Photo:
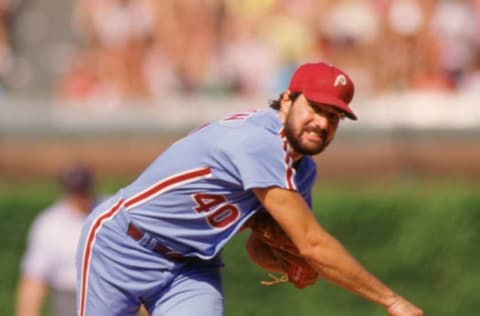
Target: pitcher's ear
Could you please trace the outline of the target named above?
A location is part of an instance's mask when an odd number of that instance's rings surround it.
[[[282,93],[281,101],[283,102],[284,101],[290,101],[290,92],[291,91],[287,90],[286,91]]]
[[[284,122],[288,112],[289,112],[291,106],[293,101],[290,98],[290,93],[287,89],[282,95],[280,99],[280,106],[279,111],[282,122]]]

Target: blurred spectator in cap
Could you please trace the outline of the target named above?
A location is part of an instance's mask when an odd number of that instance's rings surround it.
[[[81,165],[76,165],[69,168],[64,172],[60,175],[59,180],[61,187],[68,193],[77,194],[83,197],[90,197],[92,193],[93,187],[93,175],[91,171],[88,167]]]
[[[30,228],[27,244],[27,248],[22,260],[20,278],[18,284],[16,316],[32,316],[41,315],[43,307],[47,297],[51,298],[50,307],[52,316],[64,316],[75,315],[75,287],[76,283],[75,254],[77,243],[85,218],[92,208],[94,203],[94,179],[93,172],[87,166],[76,164],[67,168],[59,175],[59,183],[62,195],[50,206],[38,214]]]

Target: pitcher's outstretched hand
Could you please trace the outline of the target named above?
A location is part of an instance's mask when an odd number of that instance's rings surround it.
[[[399,296],[398,296],[396,300],[389,306],[388,306],[387,310],[390,316],[424,316],[424,312],[422,310],[405,299]]]

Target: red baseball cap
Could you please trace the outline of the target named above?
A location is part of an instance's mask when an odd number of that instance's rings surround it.
[[[358,119],[348,105],[352,100],[354,93],[354,84],[348,75],[341,70],[335,67],[325,63],[320,62],[318,63],[307,63],[299,66],[292,76],[289,86],[289,92],[301,92],[307,100],[323,104],[330,105],[340,110],[348,117],[353,120]]]

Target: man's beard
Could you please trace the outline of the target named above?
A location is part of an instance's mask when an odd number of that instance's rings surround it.
[[[328,146],[329,142],[325,141],[326,137],[326,133],[322,133],[322,137],[323,141],[314,147],[309,147],[302,145],[300,139],[300,135],[297,137],[295,134],[295,132],[289,123],[288,118],[284,127],[286,137],[288,142],[293,149],[299,154],[304,155],[308,155],[312,156],[320,153]],[[301,132],[302,133],[306,132],[303,129]]]

